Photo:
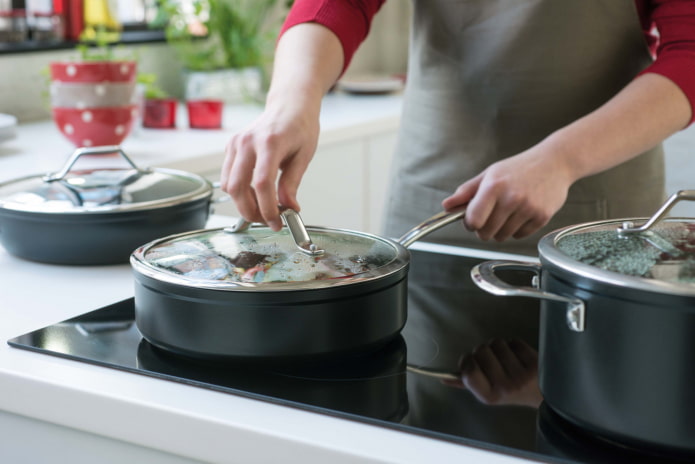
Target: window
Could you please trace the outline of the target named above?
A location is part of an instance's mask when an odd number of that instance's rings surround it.
[[[163,31],[149,26],[158,14],[157,0],[0,0],[0,53],[8,53],[69,48],[73,48],[82,33],[89,38],[96,27],[103,27],[114,32],[114,38],[123,43],[139,43],[165,40]]]

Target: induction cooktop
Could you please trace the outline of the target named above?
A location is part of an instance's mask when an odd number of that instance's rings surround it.
[[[54,325],[15,338],[7,342],[13,347],[171,381],[339,417],[543,462],[602,463],[662,463],[687,461],[685,457],[665,456],[653,450],[633,449],[601,439],[568,423],[543,403],[537,384],[537,371],[533,356],[537,356],[539,301],[526,298],[495,297],[480,290],[470,281],[469,270],[481,259],[413,250],[408,280],[408,321],[402,333],[387,344],[374,351],[325,360],[275,363],[189,359],[153,346],[140,335],[134,320],[134,299],[126,299]],[[500,347],[515,353],[523,368],[517,378],[507,375],[500,381],[491,370]],[[529,280],[530,276],[511,274],[506,279]],[[459,372],[466,372],[466,383],[456,381]],[[471,369],[470,359],[476,359],[478,368]]]

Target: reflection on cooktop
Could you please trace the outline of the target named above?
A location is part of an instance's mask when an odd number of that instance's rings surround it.
[[[342,360],[332,365],[276,366],[255,366],[221,363],[202,365],[199,361],[183,359],[165,352],[142,339],[138,346],[137,361],[139,369],[173,378],[186,379],[195,385],[212,385],[223,391],[251,392],[262,397],[276,398],[295,403],[378,419],[398,422],[405,416],[408,406],[405,377],[406,356],[404,340],[400,337],[372,356]]]
[[[556,456],[600,464],[650,464],[654,463],[667,464],[681,464],[695,462],[695,456],[680,456],[674,453],[666,454],[662,450],[632,448],[623,444],[608,440],[583,430],[566,421],[544,403],[539,407],[537,436],[539,450]]]
[[[134,322],[134,300],[128,299],[10,340],[13,347],[92,364],[348,419],[545,462],[656,462],[663,463],[665,459],[587,440],[576,441],[581,434],[557,421],[545,405],[541,404],[537,384],[538,301],[532,299],[495,297],[480,290],[471,282],[468,273],[478,259],[413,251],[408,284],[408,321],[401,335],[376,351],[316,361],[248,362],[211,361],[185,358],[153,346],[143,339]],[[512,370],[508,363],[510,359],[518,365]]]

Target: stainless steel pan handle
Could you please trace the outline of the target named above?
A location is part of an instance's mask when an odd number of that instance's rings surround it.
[[[410,372],[428,377],[435,378],[440,380],[444,380],[455,381],[460,380],[461,376],[458,373],[441,371],[425,367],[417,366],[408,364],[406,368],[408,372]]]
[[[296,245],[302,252],[311,256],[320,256],[324,254],[325,250],[319,249],[312,241],[298,212],[290,208],[280,206],[280,216],[285,226],[286,226]],[[224,229],[227,233],[240,233],[246,231],[253,224],[241,217],[235,224]]]
[[[297,247],[303,252],[312,256],[321,256],[325,251],[317,247],[312,241],[298,212],[290,208],[281,208],[281,213],[280,215],[283,222],[288,229]]]
[[[567,324],[572,331],[583,332],[585,328],[585,305],[583,301],[577,298],[562,296],[542,290],[538,287],[538,281],[540,274],[541,267],[538,263],[507,261],[488,261],[472,267],[471,278],[478,287],[492,294],[502,296],[516,296],[536,298],[562,302],[567,305]],[[526,271],[534,273],[533,286],[515,286],[508,283],[499,278],[495,271],[504,269]]]
[[[416,241],[433,232],[449,224],[461,219],[465,216],[466,208],[462,207],[450,212],[442,212],[438,213],[417,225],[403,235],[398,241],[403,246],[406,248]],[[315,247],[310,238],[298,213],[292,209],[280,207],[281,213],[281,218],[289,230],[298,247],[304,252],[311,255],[320,255],[325,252]],[[237,223],[224,229],[230,233],[239,233],[248,229],[253,224],[241,217]]]
[[[451,223],[461,219],[465,216],[466,210],[465,206],[450,212],[442,212],[438,213],[414,227],[397,240],[398,242],[406,248],[419,239]]]

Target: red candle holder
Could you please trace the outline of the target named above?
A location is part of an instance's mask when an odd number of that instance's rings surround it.
[[[190,100],[186,102],[189,120],[189,127],[197,129],[218,129],[222,127],[222,122],[223,102],[220,100],[203,99],[199,100]]]
[[[176,116],[178,101],[172,98],[164,98],[162,99],[146,99],[144,105],[143,126],[149,128],[176,128]]]

